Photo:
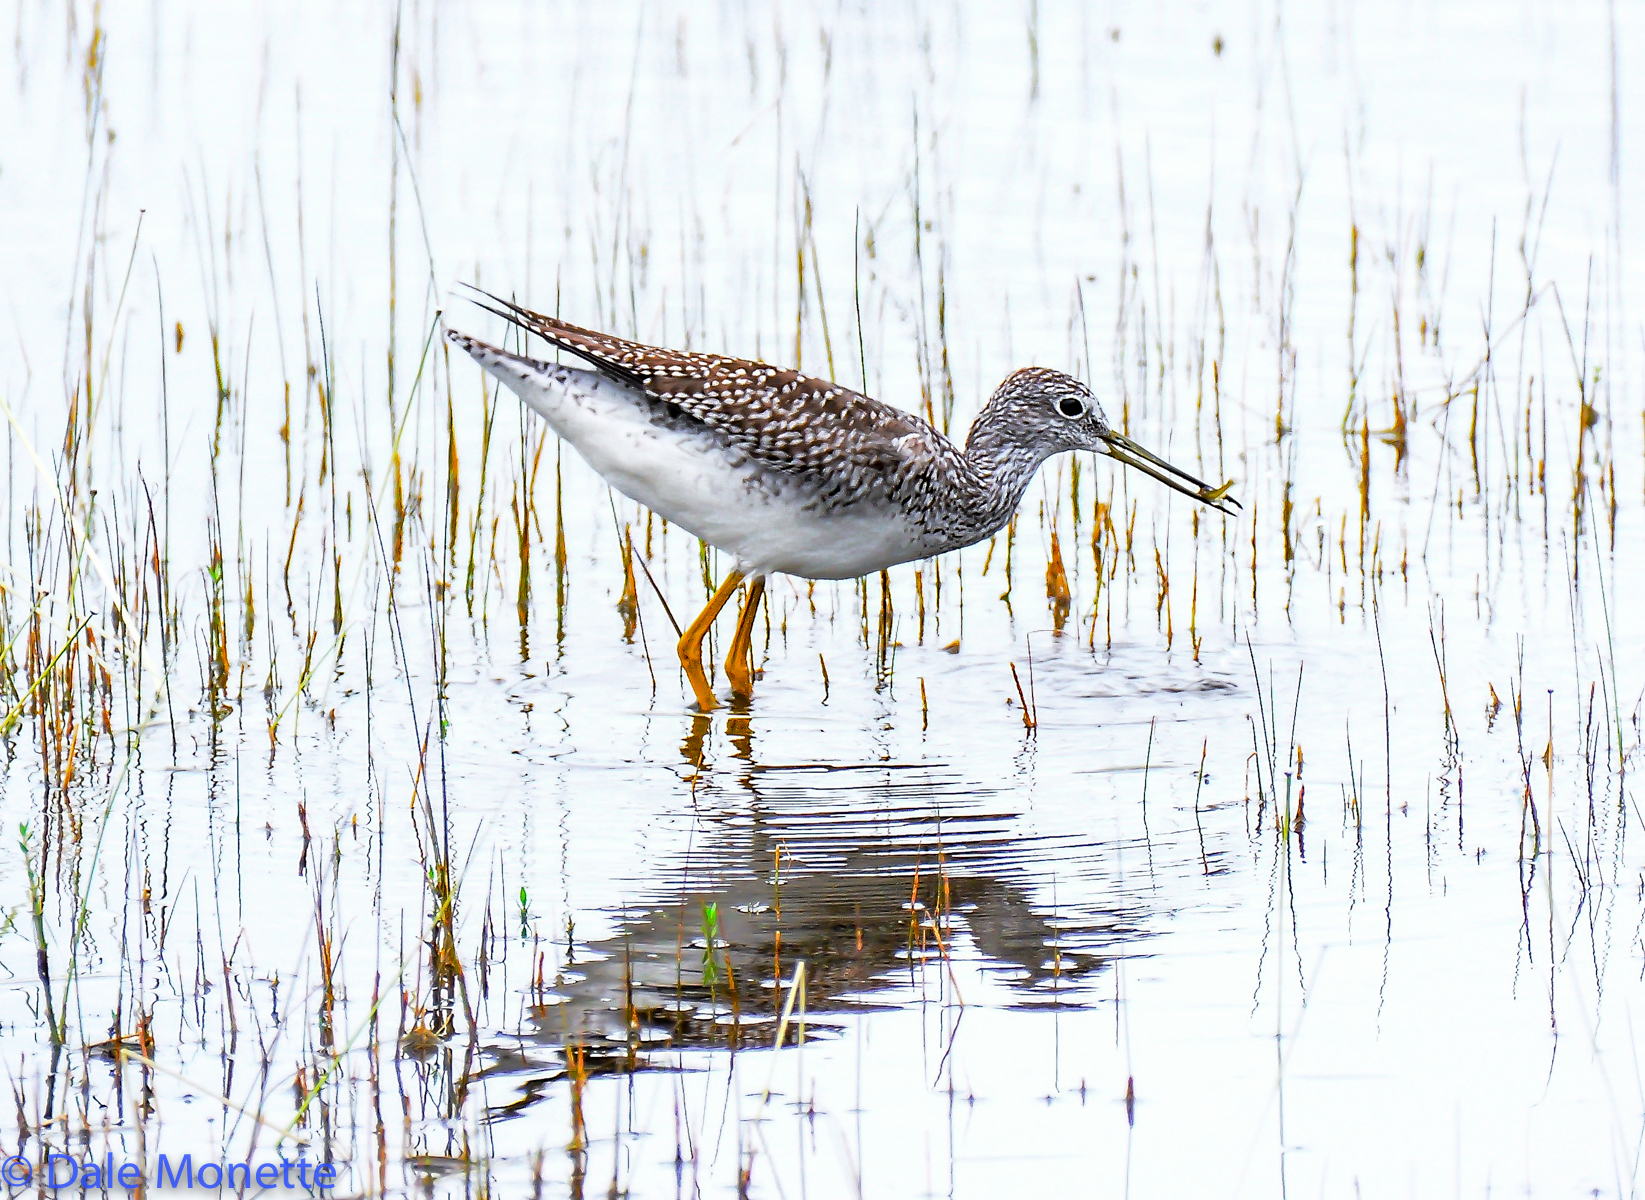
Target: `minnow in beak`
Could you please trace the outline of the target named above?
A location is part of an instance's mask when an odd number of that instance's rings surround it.
[[[1136,469],[1175,490],[1227,515],[1234,515],[1240,504],[1228,494],[1233,486],[1233,479],[1215,488],[1157,456],[1133,440],[1111,429],[1099,435],[1106,444],[1106,454],[1120,462]]]

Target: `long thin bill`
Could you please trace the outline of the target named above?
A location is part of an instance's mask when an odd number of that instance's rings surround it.
[[[1232,479],[1215,488],[1154,454],[1136,442],[1110,429],[1104,436],[1110,457],[1147,475],[1175,490],[1228,515],[1235,515],[1234,510],[1240,508],[1239,502],[1228,494],[1233,485]]]

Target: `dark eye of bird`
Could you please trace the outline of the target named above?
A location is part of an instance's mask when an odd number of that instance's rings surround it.
[[[1065,397],[1057,402],[1058,411],[1067,418],[1076,418],[1084,414],[1084,406],[1080,400],[1070,397]]]

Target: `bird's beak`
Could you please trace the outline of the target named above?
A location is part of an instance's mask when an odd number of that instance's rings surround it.
[[[1233,485],[1232,479],[1215,488],[1157,456],[1136,442],[1113,430],[1108,430],[1100,435],[1106,444],[1106,454],[1119,462],[1136,469],[1175,490],[1228,515],[1236,515],[1225,505],[1242,506],[1228,494]]]

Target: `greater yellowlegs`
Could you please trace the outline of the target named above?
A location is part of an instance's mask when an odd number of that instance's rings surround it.
[[[702,710],[716,707],[702,664],[702,641],[713,621],[745,579],[751,582],[724,665],[733,693],[751,693],[750,638],[766,575],[777,572],[813,579],[848,579],[975,544],[1006,525],[1040,464],[1059,451],[1088,450],[1106,454],[1215,509],[1230,514],[1229,484],[1213,488],[1111,428],[1089,387],[1067,374],[1037,366],[1016,371],[999,386],[971,428],[963,451],[922,419],[829,381],[751,360],[653,347],[586,330],[485,293],[484,308],[593,365],[589,370],[517,355],[453,330],[447,336],[538,413],[613,487],[734,558],[734,568],[678,641],[680,661]]]

